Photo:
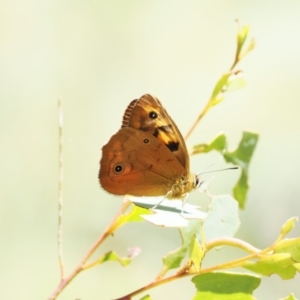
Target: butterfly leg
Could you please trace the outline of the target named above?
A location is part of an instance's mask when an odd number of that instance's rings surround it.
[[[196,187],[197,190],[201,193],[203,192],[207,194],[209,193],[208,188],[209,188],[209,184],[211,183],[214,178],[214,176],[213,176],[208,180],[203,180],[199,181],[199,182]]]
[[[196,186],[196,189],[200,189],[201,185],[204,184],[205,181],[203,180],[199,180],[199,181]]]
[[[184,206],[186,203],[187,199],[189,195],[189,193],[186,193],[182,201],[182,209],[180,215],[183,216]]]
[[[159,201],[156,205],[152,207],[152,210],[156,208],[167,198],[168,198],[168,195],[169,197],[172,193],[172,191],[169,191],[163,198],[163,199]]]

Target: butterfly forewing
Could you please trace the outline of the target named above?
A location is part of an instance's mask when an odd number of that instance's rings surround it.
[[[122,128],[126,128],[128,127],[133,128],[150,133],[166,145],[174,154],[185,169],[187,175],[189,172],[189,159],[185,143],[183,138],[175,123],[174,122],[163,107],[159,100],[155,97],[146,93],[140,98],[132,101],[128,106],[124,114],[123,119]]]

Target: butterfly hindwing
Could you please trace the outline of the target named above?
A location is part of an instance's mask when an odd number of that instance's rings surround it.
[[[153,196],[164,195],[168,193],[178,178],[184,177],[185,173],[185,169],[179,162],[176,157],[169,149],[166,145],[150,133],[132,128],[127,127],[119,130],[102,149],[103,153],[101,161],[101,166],[99,174],[99,179],[102,186],[105,190],[114,194],[121,195],[129,194],[137,196]]]

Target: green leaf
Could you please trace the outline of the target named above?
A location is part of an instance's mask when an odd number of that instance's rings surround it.
[[[227,139],[225,135],[221,134],[208,144],[200,144],[193,147],[192,154],[206,153],[210,151],[215,150],[219,152],[223,155],[226,162],[231,163],[240,167],[241,169],[241,173],[240,177],[233,190],[233,194],[235,198],[238,202],[240,208],[244,208],[247,194],[249,186],[248,179],[248,170],[250,162],[258,141],[258,134],[249,132],[243,132],[242,138],[237,148],[233,151],[229,151],[227,147]]]
[[[294,262],[291,257],[290,253],[277,253],[279,254],[267,255],[263,256],[256,262],[248,261],[243,264],[242,267],[257,273],[265,276],[269,276],[273,274],[277,274],[283,279],[289,279],[294,278],[296,271],[295,267],[293,266]]]
[[[243,267],[254,272],[267,276],[274,274],[278,275],[283,279],[289,279],[294,278],[295,274],[300,271],[300,238],[294,238],[292,239],[288,239],[282,240],[276,243],[274,247],[274,253],[265,255],[259,256],[259,260],[255,262],[248,261],[243,264]],[[288,221],[287,221],[283,227],[282,232],[289,232],[293,226],[293,221],[296,219],[292,218]]]
[[[127,223],[133,222],[137,222],[144,221],[144,219],[139,215],[144,214],[150,214],[152,213],[148,210],[144,208],[139,207],[135,205],[133,205],[132,210],[125,214],[119,216],[118,218],[114,224],[113,228],[111,231],[113,232],[118,228]]]
[[[281,300],[297,300],[297,298],[293,295],[295,294],[290,294],[288,297],[280,299]]]
[[[208,209],[208,214],[204,222],[204,229],[205,233],[206,241],[210,241],[213,239],[223,237],[233,237],[237,231],[240,225],[240,221],[238,211],[238,206],[236,201],[229,195],[222,195],[218,196],[211,196],[211,202]],[[200,240],[201,240],[201,236],[197,236]]]
[[[97,264],[101,264],[108,261],[115,261],[119,262],[122,266],[126,266],[131,262],[133,258],[139,254],[140,250],[138,248],[134,248],[132,249],[133,251],[126,257],[122,258],[118,256],[118,254],[113,251],[108,252],[99,258],[93,265]]]
[[[256,299],[252,295],[254,290],[260,285],[261,279],[256,276],[248,274],[231,273],[221,272],[213,272],[210,273],[198,275],[192,278],[192,282],[195,284],[197,291],[196,295],[194,296],[193,300],[201,300],[203,299],[210,300],[250,300]]]
[[[227,145],[226,135],[225,134],[221,134],[218,136],[212,141],[208,144],[200,144],[193,147],[193,151],[192,154],[205,153],[215,150],[221,152],[221,153],[226,149]]]
[[[209,102],[210,108],[218,104],[224,100],[225,98],[224,91],[225,93],[226,87],[227,86],[224,86],[224,90],[221,92],[223,93],[221,93],[214,98],[212,99],[210,99],[210,104]]]
[[[276,244],[274,253],[289,253],[294,262],[300,262],[300,238],[294,238],[292,239],[287,239],[283,240]]]
[[[300,263],[295,263],[294,266],[296,270],[300,273]]]
[[[238,200],[240,209],[241,208],[244,208],[247,194],[249,188],[248,177],[248,172],[243,169],[242,170],[242,171],[239,179],[233,189],[233,193],[234,197]]]
[[[253,38],[251,38],[250,42],[249,42],[247,47],[242,54],[244,56],[254,49],[256,45],[255,39]]]
[[[163,258],[163,267],[158,277],[161,278],[163,277],[165,273],[172,269],[179,267],[187,252],[192,239],[194,236],[199,230],[200,225],[200,221],[195,220],[191,220],[188,225],[188,226],[180,228],[179,230],[181,237],[182,241],[182,245],[177,249],[170,252],[164,257]]]
[[[258,134],[249,132],[243,132],[243,135],[241,140],[236,150],[232,151],[226,151],[225,155],[224,155],[227,162],[230,162],[241,167],[242,167],[247,170],[249,163],[251,159],[257,143],[258,139]]]
[[[195,235],[192,238],[192,240],[190,246],[190,255],[189,259],[190,265],[190,272],[194,273],[198,273],[200,270],[201,264],[205,254]]]
[[[153,299],[149,296],[151,295],[146,295],[139,300],[151,300]]]
[[[258,134],[249,132],[243,132],[242,140],[240,142],[236,150],[232,151],[226,151],[224,155],[224,159],[228,162],[238,166],[242,169],[241,175],[238,181],[233,190],[234,197],[238,200],[240,209],[244,207],[249,186],[248,181],[248,170],[250,162],[258,140]]]
[[[229,92],[235,91],[244,88],[246,86],[246,82],[244,78],[242,76],[241,72],[236,73],[238,74],[234,74],[229,78],[226,91]]]
[[[229,77],[233,74],[230,72],[227,73],[221,76],[221,78],[220,78],[215,86],[211,96],[210,102],[210,106],[214,106],[215,105],[223,100],[220,96],[226,89]]]
[[[238,44],[237,53],[237,57],[239,57],[242,49],[248,36],[249,32],[249,26],[245,25],[239,28],[237,35],[237,46]]]
[[[295,221],[299,220],[298,219],[297,217],[293,217],[291,218],[282,226],[281,231],[281,235],[284,236],[290,232],[295,226]]]

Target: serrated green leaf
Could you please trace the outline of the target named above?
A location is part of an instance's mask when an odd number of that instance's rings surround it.
[[[208,214],[204,222],[204,229],[207,242],[215,238],[226,237],[233,237],[237,231],[240,225],[240,221],[238,211],[238,206],[236,201],[229,195],[222,195],[218,196],[211,196],[211,202],[208,209]],[[201,236],[197,235],[198,239],[201,240]]]
[[[189,248],[189,246],[194,235],[199,231],[200,221],[195,220],[191,220],[188,225],[188,226],[180,228],[179,230],[181,237],[182,241],[182,245],[177,249],[170,252],[165,256],[163,258],[163,267],[158,277],[162,278],[166,272],[172,269],[179,267],[187,252]]]
[[[297,298],[293,295],[295,294],[290,294],[288,297],[280,299],[281,300],[297,300]]]
[[[298,220],[297,217],[293,217],[291,218],[282,226],[281,231],[281,235],[284,236],[290,232],[295,226],[295,222]]]
[[[190,254],[189,258],[190,266],[190,271],[193,273],[198,273],[200,270],[201,264],[205,254],[195,235],[194,235],[190,244]]]
[[[193,300],[200,300],[204,299],[209,300],[251,300],[255,300],[252,296],[253,292],[260,284],[261,278],[253,275],[247,274],[217,272],[210,273],[198,275],[192,278],[192,282],[196,285],[197,292]]]
[[[258,141],[258,134],[249,132],[243,132],[242,140],[240,142],[236,150],[232,151],[226,151],[224,155],[224,159],[228,162],[238,166],[242,169],[241,175],[238,181],[233,190],[233,193],[236,200],[238,200],[239,206],[240,208],[244,208],[247,192],[249,187],[248,180],[248,170],[249,164]]]
[[[294,261],[296,262],[300,262],[300,238],[294,238],[292,239],[285,239],[276,244],[274,253],[289,253]]]
[[[281,254],[266,255],[262,257],[259,261],[255,262],[248,261],[243,264],[242,267],[262,275],[266,276],[270,276],[273,274],[277,274],[283,279],[289,279],[294,278],[296,271],[295,267],[293,266],[294,262],[291,258],[291,255],[287,253],[279,253]]]

